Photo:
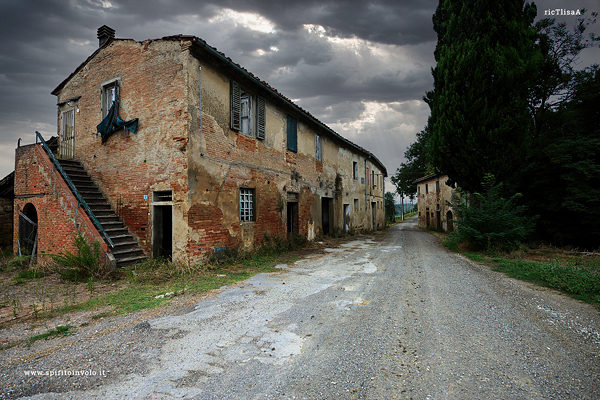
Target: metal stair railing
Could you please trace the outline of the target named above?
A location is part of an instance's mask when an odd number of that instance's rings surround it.
[[[83,198],[54,155],[46,143],[46,142],[40,133],[36,130],[36,144],[38,139],[50,159],[77,199],[80,205],[85,211],[93,223],[96,228],[110,246],[112,248],[114,248],[114,244],[97,219],[85,200]]]

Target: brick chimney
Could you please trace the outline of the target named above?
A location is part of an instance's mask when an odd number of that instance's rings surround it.
[[[105,25],[104,25],[97,29],[97,36],[99,40],[99,47],[101,47],[108,41],[115,38],[115,30]]]

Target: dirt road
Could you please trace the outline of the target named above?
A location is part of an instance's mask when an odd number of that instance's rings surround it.
[[[0,354],[2,397],[11,398],[27,395],[45,399],[172,399],[600,399],[600,316],[595,308],[546,289],[517,281],[466,260],[441,248],[433,236],[418,230],[412,220],[385,232],[381,237],[365,237],[302,260],[274,274],[262,274],[192,305],[109,319],[69,337],[34,344],[30,350],[13,348]],[[24,370],[90,369],[106,376],[68,377],[27,377]]]

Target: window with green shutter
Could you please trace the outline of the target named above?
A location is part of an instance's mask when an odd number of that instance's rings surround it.
[[[287,149],[294,152],[297,152],[297,126],[298,122],[296,118],[293,117],[288,114],[287,117]]]

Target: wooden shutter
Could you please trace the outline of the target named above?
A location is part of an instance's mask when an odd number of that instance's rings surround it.
[[[297,120],[293,117],[287,114],[287,149],[294,152],[297,152]]]
[[[258,95],[257,100],[257,128],[256,137],[259,139],[265,139],[266,127],[266,100]]]
[[[241,90],[239,85],[236,81],[231,81],[231,129],[234,130],[239,131],[241,127]]]

